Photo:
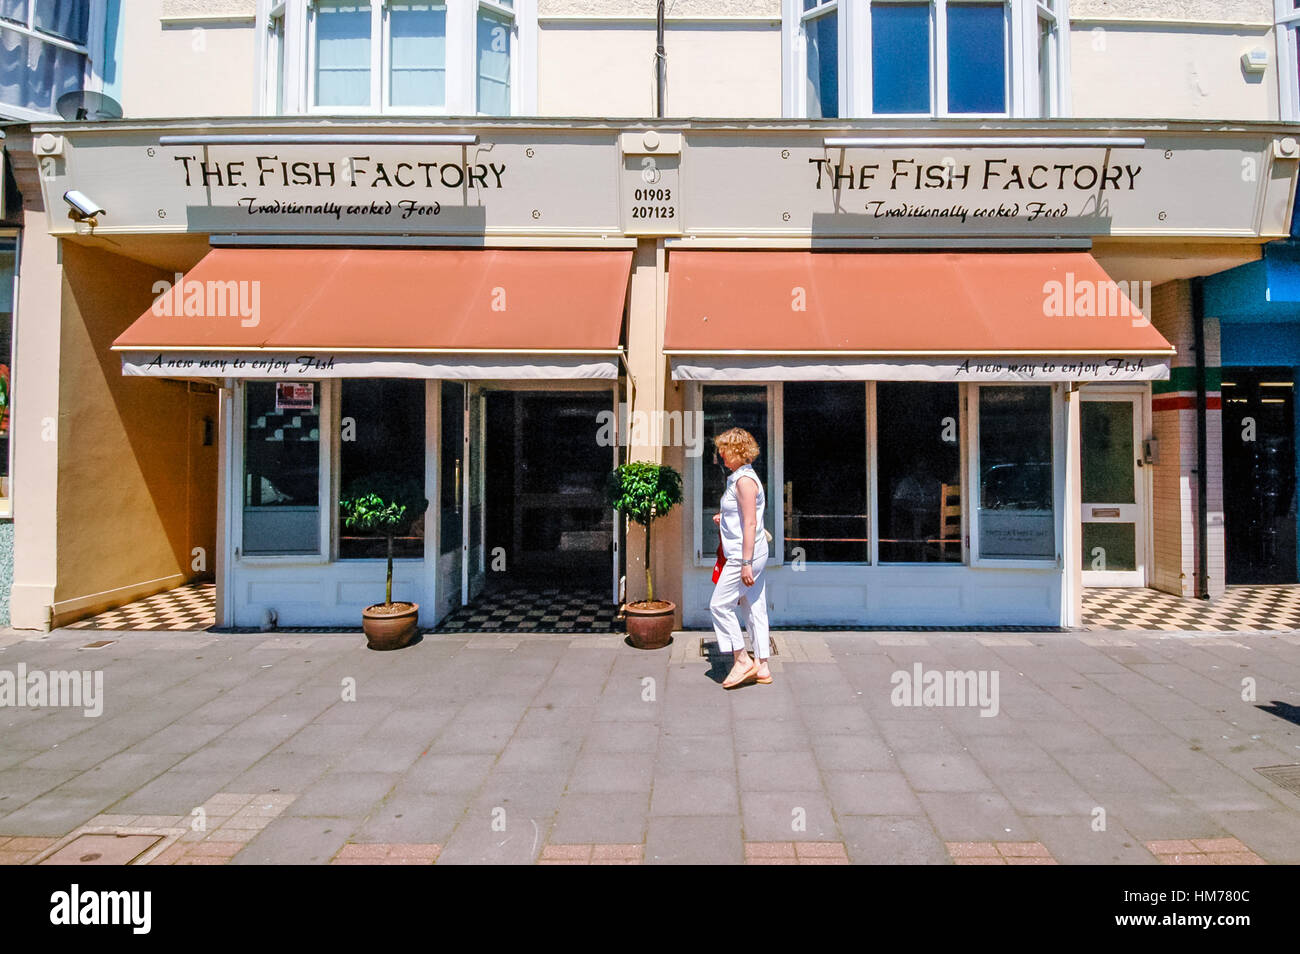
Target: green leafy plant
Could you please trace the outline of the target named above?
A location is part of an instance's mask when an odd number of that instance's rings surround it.
[[[422,488],[414,481],[386,474],[381,474],[355,481],[341,496],[339,503],[341,522],[346,529],[353,532],[385,537],[387,544],[387,566],[385,607],[392,604],[393,555],[394,538],[408,529],[427,510],[428,500],[422,496]]]
[[[653,602],[655,598],[651,560],[651,525],[654,520],[665,515],[682,500],[682,478],[679,472],[670,466],[646,462],[632,462],[620,466],[611,473],[608,485],[609,498],[612,505],[631,520],[645,527],[645,567],[647,590],[646,602]]]

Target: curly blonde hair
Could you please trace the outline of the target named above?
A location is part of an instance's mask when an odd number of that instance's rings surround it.
[[[748,431],[738,427],[734,427],[716,436],[714,440],[715,447],[720,451],[725,448],[730,452],[738,455],[744,463],[751,463],[758,458],[760,450],[756,440]]]

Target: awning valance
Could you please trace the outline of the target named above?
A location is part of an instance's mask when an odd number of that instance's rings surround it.
[[[1174,349],[1149,323],[1150,285],[1112,281],[1091,255],[1077,252],[921,253],[672,251],[665,344],[675,379],[707,381],[847,380],[1018,381],[1126,381],[1165,379]]]
[[[631,258],[630,250],[603,251],[402,249],[241,248],[213,250],[171,287],[163,288],[152,306],[114,342],[126,374],[168,377],[315,378],[341,377],[492,378],[617,378],[620,336]]]

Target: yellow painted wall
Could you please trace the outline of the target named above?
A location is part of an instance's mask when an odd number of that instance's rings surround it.
[[[217,445],[202,447],[204,415],[217,415],[215,394],[191,393],[184,383],[123,377],[119,357],[110,350],[113,339],[151,305],[154,282],[173,277],[152,267],[100,250],[65,242],[58,428],[57,547],[56,624],[193,578],[191,550],[205,547],[209,577],[215,545]]]

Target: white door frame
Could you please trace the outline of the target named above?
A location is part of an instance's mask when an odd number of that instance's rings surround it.
[[[1150,387],[1132,387],[1093,385],[1081,389],[1082,401],[1131,401],[1134,409],[1133,418],[1134,491],[1135,501],[1132,505],[1119,505],[1119,516],[1091,518],[1094,509],[1113,509],[1102,502],[1081,501],[1080,523],[1098,522],[1135,523],[1136,570],[1092,570],[1089,555],[1083,554],[1082,580],[1084,587],[1146,587],[1150,572],[1150,562],[1153,551],[1153,524],[1150,505],[1152,497],[1152,467],[1143,463],[1143,440],[1152,433]],[[1082,540],[1083,529],[1080,525],[1079,534]]]

